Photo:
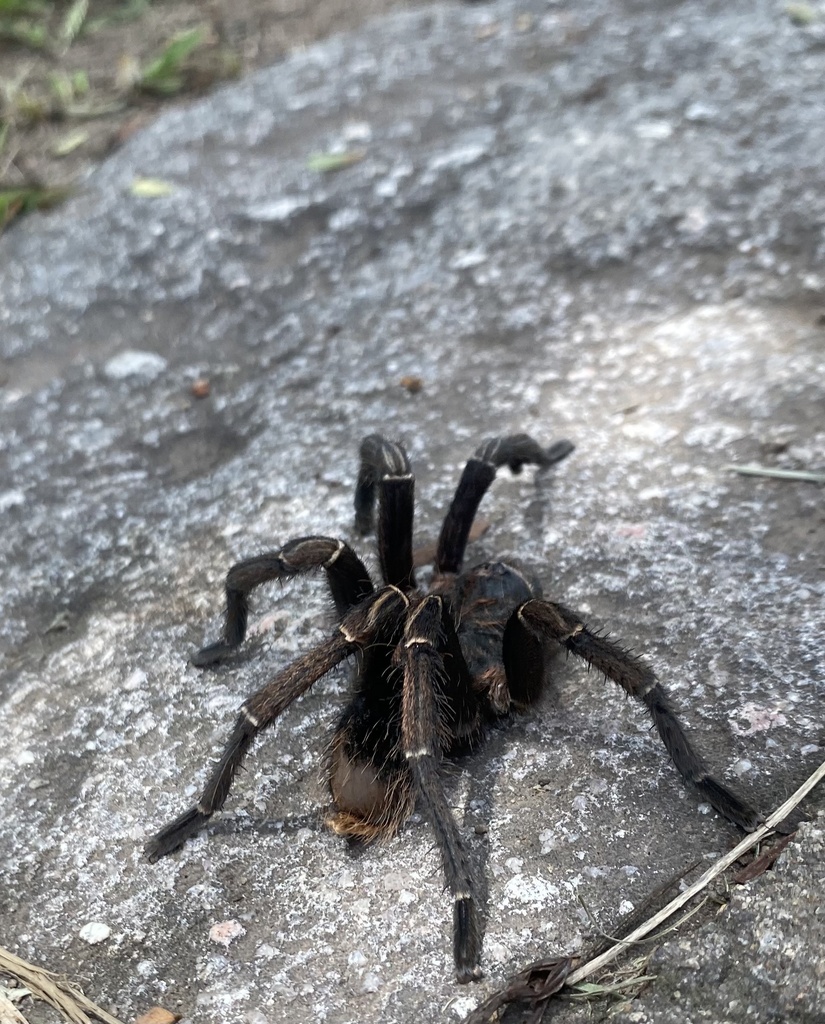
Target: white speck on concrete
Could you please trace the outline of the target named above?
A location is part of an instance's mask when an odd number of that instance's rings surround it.
[[[120,353],[107,361],[104,366],[104,374],[111,380],[122,380],[135,376],[153,379],[161,375],[167,368],[167,360],[153,352],[133,350],[129,350]]]
[[[95,945],[103,942],[108,939],[111,933],[111,929],[106,924],[99,922],[90,922],[81,927],[79,934],[80,939],[91,945]]]

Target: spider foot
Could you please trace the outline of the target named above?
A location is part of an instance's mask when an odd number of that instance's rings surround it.
[[[540,468],[546,468],[561,461],[574,451],[575,445],[570,441],[566,439],[562,439],[553,443],[544,451],[545,461]]]
[[[144,856],[150,863],[154,863],[183,846],[187,839],[191,838],[204,826],[211,816],[203,812],[199,806],[195,805],[164,828],[144,845]]]
[[[237,645],[227,643],[224,641],[219,641],[210,645],[204,647],[195,652],[190,658],[190,662],[194,667],[203,668],[221,661],[235,650]]]
[[[478,963],[473,965],[457,966],[456,971],[456,979],[459,984],[467,984],[479,981],[484,977],[484,973]]]
[[[707,775],[696,784],[700,792],[717,811],[747,832],[754,832],[763,822],[765,817],[725,786],[710,775]]]
[[[456,978],[461,985],[480,980],[484,976],[479,964],[481,941],[476,905],[472,896],[459,893],[454,904],[454,960],[456,967]]]

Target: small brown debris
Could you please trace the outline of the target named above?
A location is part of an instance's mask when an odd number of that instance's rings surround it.
[[[758,855],[748,864],[733,876],[733,881],[738,884],[743,884],[758,877],[766,872],[773,864],[787,847],[793,838],[794,833],[786,836],[775,844]]]
[[[500,1020],[499,1011],[510,1004],[522,1001],[531,1003],[533,1009],[543,1010],[543,1004],[564,986],[568,974],[573,967],[574,957],[557,959],[544,959],[532,964],[516,975],[510,978],[503,988],[497,991],[465,1018],[464,1024],[489,1024],[494,1020]],[[530,1018],[536,1021],[540,1018],[533,1013]]]
[[[191,384],[191,392],[194,397],[200,399],[208,397],[211,389],[209,380],[205,378],[198,378]]]
[[[181,1015],[173,1013],[161,1007],[153,1007],[145,1013],[135,1018],[135,1024],[174,1024],[181,1019]]]
[[[421,377],[414,375],[404,375],[399,381],[399,385],[405,389],[411,394],[415,394],[421,391],[423,387],[423,381]]]

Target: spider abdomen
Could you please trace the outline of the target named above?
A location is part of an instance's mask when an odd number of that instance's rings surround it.
[[[328,817],[327,824],[338,834],[366,841],[391,837],[411,813],[413,805],[412,784],[405,765],[396,762],[393,769],[385,763],[380,768],[366,758],[354,756],[347,748],[346,737],[337,734],[330,756],[328,767],[328,780],[336,811]]]
[[[388,837],[395,833],[411,812],[413,804],[412,785],[404,758],[400,751],[400,693],[394,692],[392,673],[384,677],[389,683],[388,692],[379,699],[360,692],[346,709],[336,729],[327,757],[327,779],[336,811],[326,822],[336,833],[367,841]]]

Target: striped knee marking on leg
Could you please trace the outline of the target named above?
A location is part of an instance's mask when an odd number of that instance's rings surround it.
[[[382,439],[381,446],[381,453],[384,457],[386,469],[382,475],[382,479],[395,478],[411,478],[412,475],[409,470],[409,462],[403,449],[400,445]]]
[[[644,699],[646,697],[655,689],[659,686],[658,680],[654,678],[644,687],[639,689],[637,695],[640,699]]]
[[[407,595],[397,586],[390,584],[386,588],[378,597],[371,607],[368,614],[367,625],[370,630],[374,626],[380,614],[381,608],[388,600],[392,600],[397,596],[401,598],[405,607],[409,607],[410,601]]]
[[[432,647],[432,643],[430,639],[422,637],[412,637],[404,643],[405,648],[409,648],[416,645],[426,645]]]
[[[248,722],[256,729],[260,728],[261,723],[259,719],[255,716],[244,706],[241,707],[241,712]]]
[[[400,597],[407,608],[411,602],[402,589],[394,585],[387,585],[385,589],[379,594],[369,609],[367,616],[366,631],[370,631],[374,628],[379,617],[382,606],[388,601]],[[338,625],[338,630],[344,637],[348,643],[357,645],[360,641],[357,633],[351,631],[343,623]]]
[[[405,752],[405,758],[408,760],[415,760],[423,757],[432,756],[432,752],[429,748],[423,747],[416,750]]]
[[[587,630],[583,623],[577,623],[571,631],[565,633],[561,633],[556,639],[558,643],[564,643],[567,641],[579,636]],[[524,607],[520,607],[517,612],[518,617],[525,627],[535,633],[540,628],[530,623],[524,613]],[[559,616],[559,621],[562,621]]]
[[[335,562],[341,554],[345,547],[344,542],[339,540],[336,549],[328,559],[323,564],[323,568],[330,568]]]
[[[475,456],[485,463],[496,467],[496,459],[500,450],[502,442],[501,438],[495,440],[492,447],[485,451],[483,455]]]

